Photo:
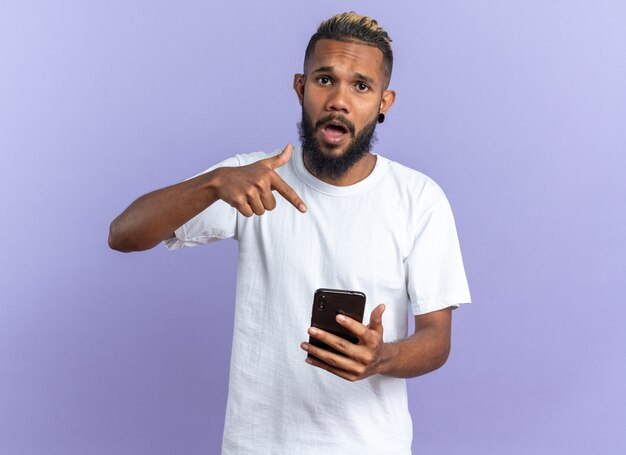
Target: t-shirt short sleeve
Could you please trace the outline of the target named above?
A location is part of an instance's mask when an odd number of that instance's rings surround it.
[[[191,247],[209,243],[219,240],[237,237],[237,227],[238,211],[223,201],[220,199],[176,230],[173,237],[164,241],[165,246],[171,250],[183,247]],[[246,154],[240,154],[225,160],[198,174],[191,179],[220,167],[233,167],[244,166],[277,154],[281,151],[277,150],[272,153],[257,152]]]
[[[165,246],[171,250],[183,247],[191,247],[213,242],[218,240],[235,237],[237,224],[237,210],[220,199],[183,225],[176,229],[175,236],[164,241]],[[215,165],[198,175],[203,174],[219,167],[233,167],[242,165],[241,161],[239,156],[235,156]]]
[[[454,218],[447,198],[441,192],[440,196],[434,204],[426,213],[418,229],[413,246],[404,264],[407,281],[407,290],[410,298],[413,314],[417,315],[427,313],[449,307],[458,308],[459,304],[470,303],[471,299],[462,259]]]

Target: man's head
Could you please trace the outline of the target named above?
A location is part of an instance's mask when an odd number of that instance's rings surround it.
[[[299,127],[306,163],[316,175],[336,180],[341,177],[368,152],[374,138],[375,126],[380,114],[385,114],[395,99],[395,93],[387,89],[391,74],[393,58],[388,34],[372,19],[353,13],[342,13],[322,22],[317,31],[311,38],[305,54],[304,73],[294,75],[294,87],[302,107],[302,120]]]

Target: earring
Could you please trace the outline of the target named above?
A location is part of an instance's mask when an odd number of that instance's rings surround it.
[[[380,112],[377,119],[378,123],[383,123],[385,120],[385,114],[381,113]]]

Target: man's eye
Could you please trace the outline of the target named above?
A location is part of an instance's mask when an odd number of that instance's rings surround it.
[[[321,76],[318,78],[319,82],[323,85],[326,85],[330,83],[331,82],[329,77],[325,76]]]
[[[361,83],[357,83],[356,86],[359,91],[366,91],[370,88],[369,87],[367,84],[360,82]]]

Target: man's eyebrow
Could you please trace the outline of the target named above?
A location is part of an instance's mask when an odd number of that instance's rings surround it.
[[[320,67],[312,71],[313,73],[322,72],[333,72],[333,67],[331,66],[322,66],[324,67]]]
[[[367,83],[371,85],[373,85],[375,84],[375,80],[374,79],[360,73],[356,72],[354,74],[357,78],[362,80]]]
[[[353,74],[356,78],[361,80],[371,85],[375,85],[377,83],[374,79],[363,74],[358,72],[353,73]],[[334,67],[330,66],[324,66],[316,69],[311,72],[313,73],[328,72],[332,73],[334,71]]]

